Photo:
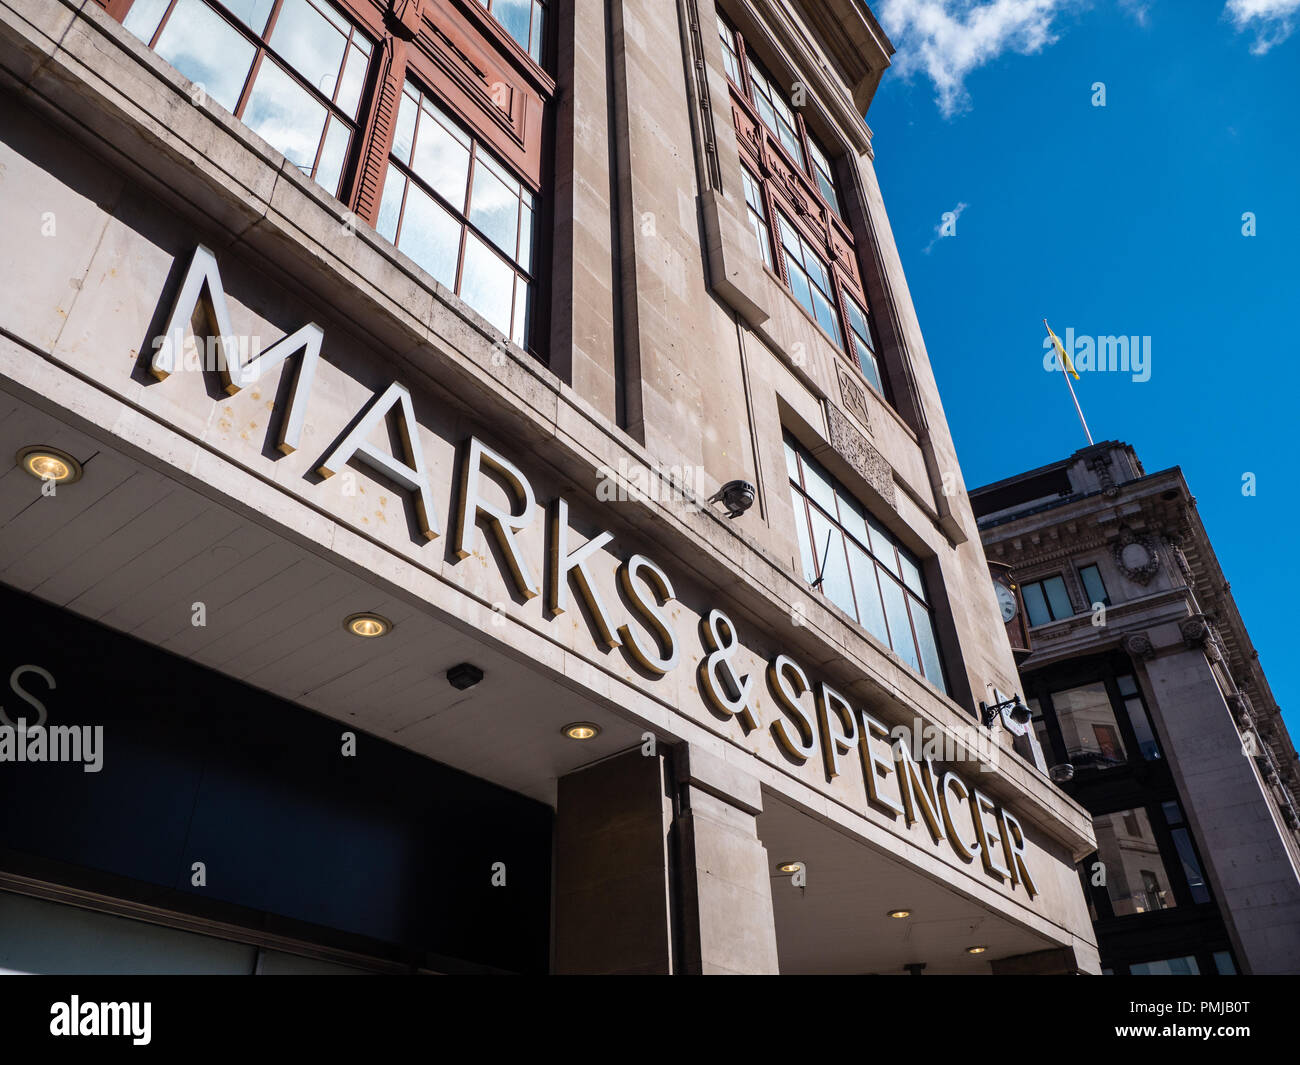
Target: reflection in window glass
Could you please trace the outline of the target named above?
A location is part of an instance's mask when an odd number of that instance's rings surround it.
[[[1162,756],[1142,700],[1138,696],[1124,699],[1124,706],[1137,738],[1140,752],[1146,760],[1156,760]]]
[[[1073,611],[1063,579],[1058,575],[1042,580],[1022,583],[1021,590],[1030,625],[1035,626],[1072,616]]]
[[[795,117],[783,93],[758,65],[751,60],[750,73],[755,95],[754,101],[763,122],[789,152],[798,166],[804,170],[808,169],[798,133]]]
[[[1133,964],[1129,967],[1130,975],[1199,975],[1200,971],[1194,956],[1181,957]]]
[[[139,0],[130,10],[123,24],[193,82],[333,195],[340,191],[374,44],[325,0],[229,0],[222,8],[207,0],[179,0],[170,8],[153,0]],[[266,49],[268,44],[279,56],[273,59]],[[272,26],[266,42],[259,36]]]
[[[1103,863],[1106,877],[1106,888],[1116,917],[1174,908],[1176,903],[1153,830],[1145,809],[1138,808],[1094,817],[1094,826],[1098,847],[1098,860]]]
[[[1104,682],[1098,682],[1050,694],[1051,702],[1066,748],[1066,760],[1074,765],[1077,771],[1112,769],[1123,765],[1128,759]]]
[[[837,346],[842,347],[843,343],[827,266],[789,220],[778,211],[777,219],[789,277],[790,288],[796,299],[816,320]]]
[[[721,17],[717,15],[717,26],[723,50],[723,61],[727,74],[736,85],[742,84],[735,34]]]
[[[801,562],[805,577],[875,638],[888,645],[909,667],[946,692],[940,649],[919,561],[900,544],[788,434],[784,442]]]
[[[201,0],[178,0],[154,46],[158,54],[192,82],[202,85],[206,95],[228,111],[234,112],[256,52],[255,46]]]
[[[248,126],[283,153],[287,159],[306,174],[312,173],[326,118],[326,109],[271,59],[267,58],[262,62],[242,119]]]
[[[525,347],[532,294],[533,233],[536,207],[534,194],[497,158],[471,136],[413,82],[408,82],[403,93],[376,229],[516,343]]]
[[[1110,600],[1101,576],[1099,568],[1095,565],[1088,565],[1081,568],[1079,572],[1090,605],[1097,604],[1110,605]]]
[[[1221,975],[1236,975],[1237,971],[1233,962],[1230,952],[1226,951],[1218,951],[1213,953],[1213,959],[1217,973]]]
[[[755,235],[762,260],[769,267],[773,266],[770,233],[760,187],[757,181],[746,167],[742,167],[742,178],[744,185],[748,222]]]
[[[808,142],[809,153],[813,168],[813,174],[824,199],[837,216],[842,216],[837,190],[835,185],[833,168],[820,146],[809,133]]]
[[[540,63],[541,59],[544,5],[541,0],[479,0],[480,5],[489,11],[496,20],[534,61]]]

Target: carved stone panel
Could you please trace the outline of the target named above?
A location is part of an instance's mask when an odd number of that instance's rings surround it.
[[[832,448],[879,494],[888,502],[891,507],[895,506],[895,488],[892,468],[882,454],[870,444],[864,436],[838,408],[828,402],[827,407],[830,442]]]
[[[857,418],[868,433],[872,433],[869,410],[863,389],[853,378],[852,372],[840,367],[838,374],[842,399],[845,409]]]

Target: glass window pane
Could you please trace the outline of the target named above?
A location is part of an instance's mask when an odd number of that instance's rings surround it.
[[[1051,694],[1052,705],[1066,745],[1066,760],[1074,765],[1077,771],[1110,769],[1121,766],[1128,760],[1104,682],[1096,682]]]
[[[326,109],[273,60],[266,56],[260,66],[243,117],[244,122],[304,172],[310,174],[313,169],[327,114]]]
[[[1098,857],[1105,871],[1107,891],[1116,917],[1172,908],[1176,905],[1159,851],[1156,838],[1144,809],[1138,808],[1094,817],[1094,824],[1098,846]]]
[[[402,204],[403,195],[405,191],[407,180],[396,167],[390,166],[387,171],[376,228],[378,232],[391,242],[396,243],[396,237]]]
[[[338,187],[350,140],[351,131],[347,124],[332,116],[321,153],[316,176],[316,180],[332,194],[337,194]]]
[[[855,335],[854,340],[854,349],[860,366],[869,383],[879,392],[883,392],[883,387],[875,354]]]
[[[869,547],[870,542],[865,513],[860,504],[847,493],[844,489],[840,488],[837,492],[837,498],[839,506],[839,521],[842,526],[863,545]]]
[[[497,168],[489,163],[486,153],[480,149],[476,161],[471,198],[470,219],[501,251],[514,258],[517,252],[519,223],[519,190],[517,182],[512,187],[503,181]]]
[[[526,52],[529,48],[530,28],[532,12],[530,0],[494,0],[491,11],[495,17],[507,31],[521,46]]]
[[[817,551],[822,579],[821,590],[830,600],[851,616],[856,618],[856,614],[843,537],[821,513],[813,509],[812,516],[813,543]]]
[[[1154,760],[1162,757],[1158,743],[1154,735],[1148,716],[1141,700],[1137,698],[1130,698],[1125,700],[1125,707],[1137,739],[1140,752],[1146,760]]]
[[[348,50],[348,55],[336,102],[337,106],[350,117],[356,119],[368,65],[368,56],[354,44]]]
[[[842,346],[842,339],[838,319],[835,311],[822,290],[816,288],[812,290],[815,317],[824,330],[833,338],[838,346]]]
[[[1218,974],[1223,975],[1236,975],[1237,971],[1232,961],[1230,952],[1224,951],[1219,951],[1213,953],[1213,961]]]
[[[241,20],[251,29],[260,36],[263,32],[275,0],[225,0],[225,5],[231,13]]]
[[[534,206],[534,198],[526,192],[521,202],[520,243],[520,248],[517,261],[522,268],[529,271],[533,270],[533,234],[536,217]]]
[[[783,441],[783,447],[785,456],[787,473],[791,481],[796,484],[800,484],[797,453],[795,448],[786,437]]]
[[[1131,964],[1129,970],[1131,975],[1199,975],[1199,968],[1194,956],[1183,957]]]
[[[891,572],[897,576],[901,575],[895,555],[893,539],[880,523],[869,515],[868,519],[871,538],[871,550],[878,560]]]
[[[885,645],[889,646],[889,635],[875,571],[875,566],[870,557],[850,542],[848,548],[855,591],[858,605],[858,619],[862,626]]]
[[[464,210],[468,178],[469,150],[467,141],[436,108],[425,99],[417,128],[412,166],[416,173],[446,200],[456,211]]]
[[[208,96],[233,114],[255,55],[255,47],[227,22],[199,0],[179,0],[157,41],[156,52],[188,79],[203,88]]]
[[[467,235],[464,267],[462,276],[461,295],[465,301],[504,333],[510,334],[512,301],[515,274],[513,269],[472,233]]]
[[[409,165],[411,149],[414,138],[414,132],[419,108],[417,99],[408,87],[403,94],[396,125],[392,154],[401,161]]]
[[[889,624],[891,648],[912,668],[919,669],[919,660],[911,627],[903,589],[898,583],[882,574],[880,582]]]
[[[448,289],[454,289],[462,225],[430,196],[412,182],[408,191],[405,211],[397,246]]]
[[[1137,693],[1138,688],[1134,676],[1126,674],[1117,677],[1116,680],[1120,693],[1124,695],[1132,695]]]
[[[899,554],[904,582],[910,590],[924,600],[924,587],[921,572],[919,566],[913,557],[904,549],[900,547]]]
[[[1060,619],[1072,616],[1073,610],[1062,577],[1050,577],[1042,582],[1046,594],[1053,618]]]
[[[543,37],[543,8],[541,3],[536,3],[533,10],[531,36],[529,48],[529,54],[534,61],[540,63]]]
[[[1034,582],[1022,586],[1022,595],[1025,605],[1030,625],[1037,626],[1048,623],[1051,619],[1043,592],[1041,584]]]
[[[168,5],[168,0],[135,0],[123,22],[123,26],[146,44],[150,42]]]
[[[515,285],[515,296],[511,337],[512,341],[521,347],[525,347],[530,297],[530,287],[524,278],[516,276]]]
[[[831,477],[817,463],[806,458],[803,462],[805,489],[814,502],[832,516],[837,514],[835,490]]]
[[[798,542],[802,570],[805,580],[810,583],[817,578],[817,567],[811,545],[808,523],[803,496],[792,488],[792,500],[794,512],[794,519]]]
[[[306,0],[284,0],[269,39],[271,44],[290,66],[327,98],[333,99],[346,45],[346,37]]]
[[[1198,904],[1210,901],[1210,895],[1187,828],[1181,827],[1172,830],[1171,834],[1181,863],[1193,903]]]
[[[910,597],[909,602],[914,627],[919,645],[924,674],[927,679],[942,691],[946,691],[937,643],[934,632],[932,617],[919,600]]]
[[[1109,604],[1109,599],[1097,565],[1090,565],[1082,568],[1080,574],[1090,605],[1098,603]]]
[[[794,264],[790,264],[789,275],[791,291],[795,298],[810,314],[814,314],[815,310],[812,300],[812,291],[807,279],[801,268]]]

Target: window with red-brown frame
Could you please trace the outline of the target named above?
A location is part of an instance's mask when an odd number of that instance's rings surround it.
[[[556,84],[545,69],[548,4],[545,0],[395,0],[386,11],[364,0],[100,0],[123,25],[194,83],[196,103],[214,102],[229,111],[360,218],[377,229],[514,342],[537,354],[544,331],[535,265],[546,252],[542,238],[543,177],[551,174],[543,129]]]
[[[797,301],[834,344],[857,364],[872,389],[888,398],[857,249],[857,237],[845,218],[844,194],[835,162],[789,98],[776,77],[750,52],[741,33],[719,13],[717,23],[742,158],[747,214],[763,262],[776,273]]]

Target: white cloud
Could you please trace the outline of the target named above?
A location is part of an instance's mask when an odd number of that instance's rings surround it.
[[[882,24],[899,49],[893,65],[906,77],[920,70],[932,80],[937,91],[937,103],[946,117],[968,109],[971,103],[963,81],[970,72],[1008,51],[1032,55],[1055,41],[1051,25],[1057,13],[1074,4],[1074,0],[884,0],[877,9]]]
[[[1119,0],[1120,7],[1134,19],[1139,26],[1146,27],[1149,21],[1150,0]]]
[[[1224,10],[1225,15],[1231,19],[1238,32],[1254,30],[1255,40],[1250,49],[1253,54],[1262,55],[1288,38],[1294,30],[1296,17],[1300,12],[1300,0],[1228,0]]]

